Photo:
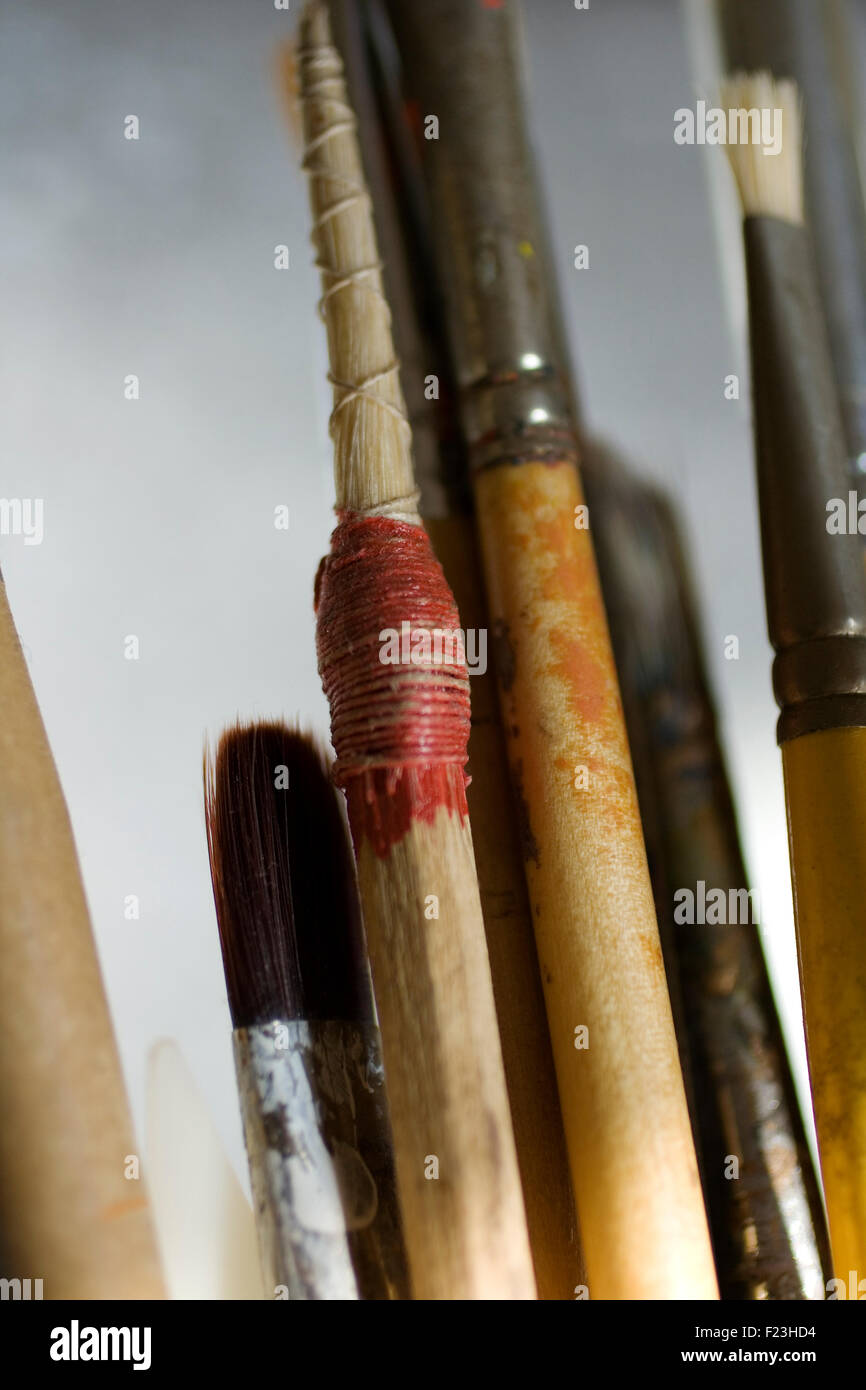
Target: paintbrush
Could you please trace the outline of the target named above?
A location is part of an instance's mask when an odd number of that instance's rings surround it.
[[[451,0],[388,6],[404,66],[406,95],[438,119],[438,138],[423,141],[428,198],[468,449],[513,785],[522,812],[523,852],[590,1291],[597,1298],[715,1298],[717,1290],[616,677],[577,470],[577,445],[522,107],[513,6],[493,8]]]
[[[374,1021],[351,855],[340,808],[318,752],[305,737],[279,724],[256,724],[227,731],[205,769],[208,843],[218,923],[234,1031],[233,1040],[266,1295],[309,1300],[373,1300],[406,1297],[407,1287],[379,1041]]]
[[[847,497],[848,477],[845,440],[803,214],[800,115],[796,87],[763,74],[731,78],[722,94],[727,109],[780,112],[781,152],[767,157],[759,144],[727,144],[743,207],[759,494],[768,627],[775,652],[772,681],[781,711],[777,732],[782,749],[801,980],[813,1098],[835,1273],[846,1281],[850,1272],[866,1269],[866,788],[866,587],[859,534],[835,526],[836,501]]]
[[[601,577],[622,690],[644,824],[657,831],[654,885],[668,973],[680,1005],[677,1021],[692,1082],[689,1092],[722,1297],[737,1299],[823,1299],[828,1255],[823,1211],[767,973],[740,847],[732,800],[703,661],[694,604],[674,513],[666,496],[634,478],[604,448],[589,446],[583,468]],[[724,923],[675,921],[684,888],[696,892],[699,883],[724,892]]]
[[[372,217],[339,56],[332,46],[326,7],[312,4],[302,16],[299,64],[311,201],[334,390],[332,422],[338,523],[317,580],[317,637],[320,673],[329,700],[337,782],[346,790],[391,1101],[399,1188],[415,1298],[535,1298],[535,1289],[500,1047],[465,794],[469,709],[468,679],[459,616],[418,514],[408,425],[398,375]]]
[[[483,636],[471,681],[472,703],[467,800],[507,1085],[539,1298],[572,1299],[585,1288],[563,1130],[516,820],[513,809],[495,683],[486,643],[488,627],[465,460],[432,252],[423,219],[423,188],[413,141],[394,79],[392,44],[384,15],[374,16],[351,0],[330,0],[335,40],[343,58],[350,98],[358,117],[360,145],[373,204],[403,388],[413,432],[414,471],[420,494],[419,509],[466,629]],[[435,392],[429,374],[435,369]],[[373,27],[365,34],[365,17]]]
[[[161,1299],[162,1281],[112,1027],[90,924],[68,812],[1,578],[0,583],[0,903],[0,1228],[6,1277],[41,1280],[45,1299]]]
[[[852,133],[833,55],[834,9],[824,0],[720,0],[718,15],[729,70],[769,70],[777,78],[795,79],[803,98],[804,145],[803,158],[805,216],[814,249],[817,284],[826,318],[832,367],[839,396],[849,463],[850,483],[866,499],[866,236],[866,212]]]

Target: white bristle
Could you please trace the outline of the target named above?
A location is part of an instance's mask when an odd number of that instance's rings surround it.
[[[799,224],[803,222],[802,120],[799,93],[796,84],[789,80],[775,80],[768,72],[748,73],[738,72],[722,83],[721,105],[728,115],[728,139],[726,147],[746,216],[771,216]],[[761,140],[732,141],[731,135],[734,124],[732,113],[750,112],[767,113],[779,135],[778,150]]]

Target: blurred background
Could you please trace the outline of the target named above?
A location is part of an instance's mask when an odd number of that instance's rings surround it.
[[[276,83],[275,47],[294,32],[301,0],[277,10],[272,0],[44,0],[37,6],[10,0],[0,21],[0,230],[4,267],[2,355],[2,496],[44,499],[44,541],[0,536],[2,571],[69,804],[139,1136],[143,1144],[146,1056],[157,1038],[176,1038],[244,1184],[246,1178],[225,993],[207,862],[201,787],[202,742],[237,717],[285,716],[327,735],[327,711],[316,671],[311,586],[330,531],[332,491],[324,335],[318,318],[305,186]],[[739,222],[722,151],[674,144],[674,110],[716,93],[704,0],[594,0],[580,12],[570,0],[528,0],[525,7],[532,119],[563,308],[585,423],[643,474],[664,485],[678,503],[689,543],[705,641],[752,884],[760,891],[766,952],[802,1095],[806,1082],[780,761],[775,742],[754,490]],[[850,70],[866,72],[866,3],[851,5]],[[725,377],[740,375],[740,400],[725,399]],[[575,244],[589,247],[589,268],[573,269]],[[288,507],[289,529],[274,527],[278,507]],[[725,659],[728,637],[738,638],[739,659]],[[138,117],[138,139],[125,139],[129,116]],[[288,268],[275,268],[277,247],[288,248]]]

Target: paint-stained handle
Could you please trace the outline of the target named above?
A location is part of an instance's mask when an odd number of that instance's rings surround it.
[[[385,1107],[384,1077],[377,1029],[344,1021],[294,1020],[238,1029],[233,1038],[266,1296],[296,1300],[387,1300],[408,1297],[408,1285]]]
[[[527,462],[482,471],[474,481],[512,778],[520,801],[524,854],[541,973],[591,1295],[603,1299],[714,1299],[717,1287],[671,1012],[617,680],[578,477],[570,463]]]
[[[575,1288],[586,1283],[578,1232],[526,883],[508,776],[508,768],[491,655],[479,639],[479,652],[491,666],[474,670],[471,682],[472,706],[468,798],[477,871],[507,1084],[539,1295],[541,1299],[573,1300]],[[427,524],[436,552],[455,595],[463,627],[486,640],[489,626],[471,516],[455,515]]]
[[[782,746],[802,988],[814,1108],[829,1221],[835,1275],[849,1287],[851,1273],[866,1280],[866,840],[862,834],[866,816],[866,727],[853,727],[816,732],[789,741]]]

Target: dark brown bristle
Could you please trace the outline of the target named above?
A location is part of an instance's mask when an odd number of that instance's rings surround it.
[[[288,833],[296,947],[301,972],[306,1018],[337,1019],[365,1022],[373,1020],[372,995],[353,854],[343,807],[343,796],[332,784],[321,752],[309,737],[286,730],[282,757],[289,770]]]
[[[286,793],[275,790],[273,768],[282,762],[284,732],[279,725],[239,726],[222,734],[214,759],[205,753],[205,807],[212,881],[231,1013],[235,1027],[301,1015],[302,989],[296,950],[290,877]]]
[[[261,723],[229,729],[222,735],[214,758],[205,758],[205,805],[212,880],[231,1013],[235,1028],[278,1019],[313,1018],[368,1020],[372,1013],[352,856],[336,790],[330,783],[321,754],[309,738],[280,723]]]

